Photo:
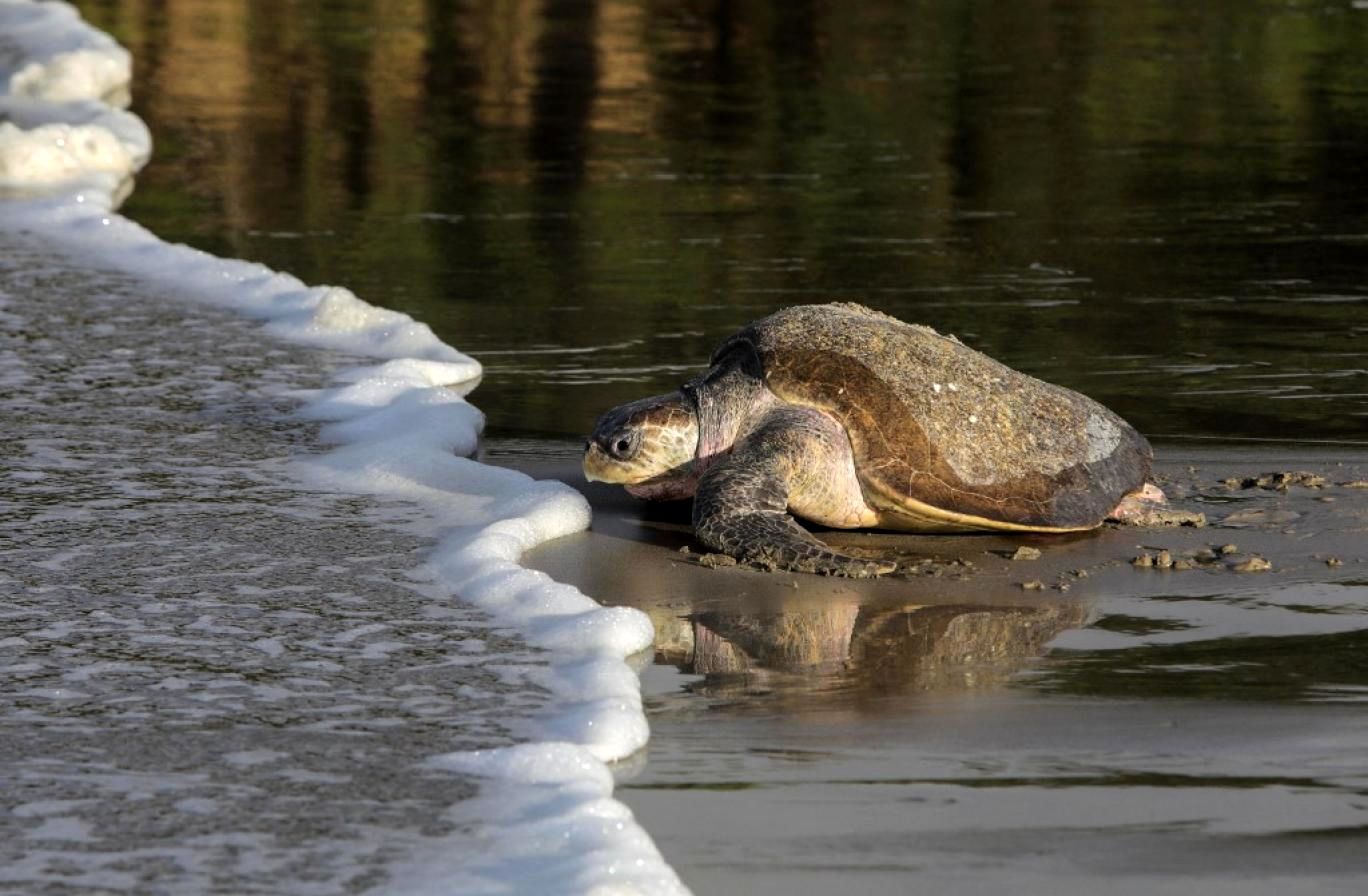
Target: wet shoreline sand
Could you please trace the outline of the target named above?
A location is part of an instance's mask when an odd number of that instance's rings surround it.
[[[954,536],[820,530],[820,538],[847,549],[896,557],[911,568],[888,577],[859,580],[703,566],[692,533],[687,502],[652,504],[629,497],[620,487],[584,482],[573,459],[520,460],[515,466],[534,475],[568,482],[587,496],[595,513],[592,529],[548,543],[529,556],[529,563],[558,579],[573,582],[608,604],[628,604],[646,609],[687,606],[691,611],[736,607],[738,600],[761,603],[773,599],[851,597],[861,603],[964,600],[1037,604],[1041,598],[1028,583],[1041,582],[1041,594],[1078,599],[1107,590],[1205,594],[1217,580],[1240,589],[1272,582],[1336,580],[1368,565],[1368,488],[1362,487],[1368,467],[1368,450],[1325,448],[1277,449],[1174,447],[1157,463],[1157,472],[1174,508],[1204,512],[1208,525],[1145,528],[1111,525],[1080,535],[991,534]],[[1312,472],[1325,480],[1323,486],[1227,485],[1224,480],[1248,481],[1273,472]],[[1164,551],[1195,563],[1192,569],[1136,568],[1135,558]],[[1261,578],[1252,573],[1237,575],[1234,566],[1251,557],[1263,557],[1273,565]],[[1042,552],[1037,560],[1014,560],[1011,555],[1022,545]],[[1233,544],[1237,549],[1215,560],[1202,554]],[[929,561],[926,571],[918,571],[917,560]]]
[[[137,278],[81,266],[37,237],[8,231],[0,238],[0,377],[13,388],[0,396],[6,431],[0,510],[0,653],[7,680],[0,706],[0,891],[29,893],[350,892],[383,885],[439,843],[449,850],[460,829],[452,810],[471,800],[482,786],[472,777],[428,764],[431,756],[525,742],[552,701],[533,679],[546,656],[413,574],[429,547],[417,509],[398,501],[310,490],[288,468],[318,455],[318,425],[297,415],[299,391],[327,386],[326,371],[355,360],[352,356],[264,340],[258,324]]]
[[[1368,868],[1361,849],[1368,821],[1359,793],[1368,777],[1368,727],[1358,707],[1368,690],[1359,648],[1368,615],[1368,490],[1352,486],[1368,474],[1368,451],[1291,445],[1193,447],[1160,446],[1159,476],[1177,506],[1207,513],[1206,528],[1111,528],[1083,536],[918,536],[822,532],[831,542],[934,560],[909,575],[862,581],[700,567],[684,508],[644,505],[613,489],[580,483],[570,456],[517,460],[522,469],[577,484],[596,509],[593,530],[546,544],[526,561],[606,602],[639,606],[658,625],[654,663],[642,673],[653,732],[647,756],[624,768],[619,792],[688,884],[700,893],[901,893],[914,884],[960,892],[1145,893],[1226,892],[1360,892]],[[1324,486],[1252,482],[1264,474],[1299,470],[1324,477]],[[1137,568],[1133,560],[1165,550],[1194,569]],[[1268,571],[1235,571],[1252,557],[1268,561]],[[1039,559],[1009,559],[1023,544],[1041,551]]]

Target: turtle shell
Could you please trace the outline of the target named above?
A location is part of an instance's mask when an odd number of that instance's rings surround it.
[[[790,307],[751,324],[721,346],[713,361],[753,353],[767,387],[784,402],[821,409],[846,427],[866,501],[888,521],[908,523],[907,528],[1075,530],[1098,526],[1124,495],[1142,486],[1150,474],[1152,451],[1146,440],[1120,417],[1086,396],[1017,372],[925,326],[911,325],[854,303]]]

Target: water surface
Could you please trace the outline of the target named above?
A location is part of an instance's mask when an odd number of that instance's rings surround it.
[[[1368,279],[1368,13],[1343,0],[1297,2],[859,3],[472,2],[425,0],[308,5],[190,0],[151,5],[88,1],[82,11],[129,46],[137,63],[135,110],[148,121],[159,147],[127,211],[163,235],[290,270],[310,282],[344,282],[370,301],[408,311],[487,364],[483,401],[494,434],[582,435],[600,410],[631,397],[672,388],[739,324],[789,303],[851,298],[952,332],[1003,361],[1100,398],[1150,434],[1362,439],[1368,407]]]
[[[593,558],[613,568],[595,597],[647,606],[658,621],[657,665],[647,670],[654,734],[647,761],[621,792],[698,892],[904,892],[913,885],[959,892],[1363,892],[1368,733],[1363,728],[1367,491],[1342,485],[1364,476],[1368,379],[1368,11],[1347,0],[837,3],[394,0],[303,4],[194,0],[133,4],[88,0],[81,9],[134,51],[136,106],[160,144],[126,211],[164,236],[266,263],[413,314],[486,364],[474,401],[490,415],[489,459],[565,475],[578,439],[607,406],[677,386],[739,324],[790,303],[850,298],[948,331],[1013,366],[1100,398],[1157,440],[1168,486],[1224,528],[1043,542],[1041,566],[1027,573],[1001,555],[1015,545],[967,538],[904,542],[905,550],[975,562],[974,574],[865,585],[799,582],[798,607],[779,599],[788,579],[707,578],[673,551],[689,544],[686,514],[597,501],[596,531],[533,561],[564,575],[596,575]],[[1270,573],[1235,573],[1225,559],[1180,575],[1133,569],[1129,559],[1148,549],[1195,553],[1228,544],[1273,561]],[[1325,475],[1324,487],[1226,489],[1220,478],[1302,468]]]

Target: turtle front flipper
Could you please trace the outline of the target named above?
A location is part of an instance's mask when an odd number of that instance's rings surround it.
[[[894,571],[896,563],[861,559],[836,552],[815,538],[788,514],[789,507],[799,508],[806,515],[834,525],[868,525],[859,515],[867,510],[855,478],[848,439],[842,429],[825,414],[809,409],[782,407],[769,412],[759,427],[738,444],[727,458],[710,469],[699,482],[692,515],[697,537],[707,546],[744,562],[765,568],[850,577],[871,577]]]

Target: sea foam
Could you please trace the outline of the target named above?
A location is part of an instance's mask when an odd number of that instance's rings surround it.
[[[263,322],[280,339],[381,359],[381,363],[339,371],[333,387],[303,396],[302,414],[327,423],[321,434],[333,449],[292,463],[299,478],[320,489],[403,498],[418,505],[434,545],[423,571],[455,600],[468,602],[552,657],[539,683],[558,697],[556,714],[538,721],[539,740],[511,748],[433,757],[432,764],[487,781],[478,798],[452,808],[469,840],[395,873],[402,892],[687,893],[627,808],[613,799],[608,763],[641,750],[648,736],[637,677],[624,659],[651,646],[653,631],[647,616],[633,609],[602,607],[578,590],[518,565],[523,553],[544,541],[587,528],[590,516],[586,500],[569,487],[471,461],[483,424],[483,416],[463,398],[479,379],[481,366],[406,315],[367,304],[345,288],[309,286],[284,273],[165,242],[114,210],[151,152],[151,140],[142,122],[125,110],[131,68],[129,54],[64,3],[0,0],[0,114],[0,196],[0,225],[34,232],[80,263],[121,271],[194,301],[224,307]]]

